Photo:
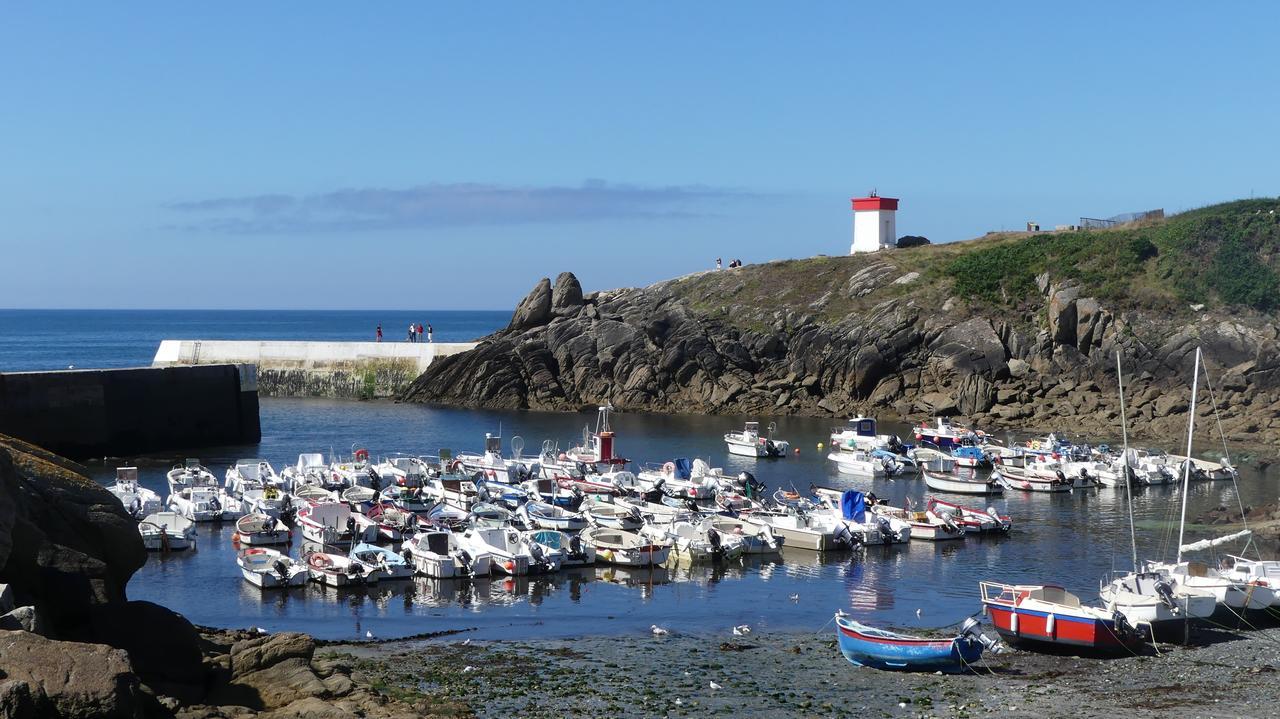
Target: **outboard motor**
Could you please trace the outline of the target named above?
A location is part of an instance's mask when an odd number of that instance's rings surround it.
[[[135,519],[140,519],[142,504],[140,497],[135,496],[129,507],[128,513]]]
[[[717,557],[722,556],[724,551],[722,545],[722,540],[720,534],[716,529],[709,527],[707,530],[707,535],[708,541],[712,548],[712,554]]]
[[[1154,588],[1161,600],[1175,615],[1181,613],[1181,608],[1176,601],[1171,583],[1166,579],[1162,578],[1155,582]]]
[[[466,550],[459,550],[457,557],[462,566],[462,572],[466,574],[470,574],[472,570],[472,558]]]
[[[861,541],[844,523],[840,523],[833,533],[833,541],[838,546],[843,546],[851,548],[857,547]]]
[[[288,576],[289,564],[282,558],[275,560],[272,566],[282,582],[287,582],[289,577]]]
[[[575,535],[569,539],[569,551],[573,557],[583,557],[583,549],[582,542],[579,536]]]
[[[981,633],[980,628],[980,622],[972,617],[968,617],[962,625],[959,634],[965,637],[970,637],[982,644],[985,649],[993,654],[998,654],[1004,651],[1004,645],[997,640],[988,637]]]
[[[542,548],[541,545],[535,542],[529,542],[528,544],[532,560],[537,566],[546,567],[549,563],[546,558],[545,553]]]
[[[378,472],[371,465],[366,468],[366,473],[369,478],[371,489],[380,490],[382,486],[381,478]]]
[[[892,524],[888,518],[883,516],[877,516],[877,528],[879,532],[884,539],[886,543],[892,543],[897,538],[892,528]]]
[[[222,507],[217,497],[210,497],[208,504],[210,510],[215,511],[221,511]]]

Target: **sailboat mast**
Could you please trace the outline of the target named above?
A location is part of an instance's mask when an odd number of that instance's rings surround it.
[[[1127,422],[1125,406],[1121,360],[1121,354],[1118,350],[1116,354],[1117,368],[1117,377],[1119,389],[1120,412],[1122,424],[1123,451],[1122,458],[1122,480],[1125,486],[1128,511],[1128,517],[1131,535],[1132,558],[1134,571],[1138,571],[1138,561],[1132,503],[1127,434]]]
[[[1194,369],[1188,426],[1187,447],[1184,466],[1184,485],[1182,495],[1181,516],[1180,523],[1177,558],[1176,562],[1180,564],[1181,560],[1187,501],[1189,492],[1189,486],[1193,430],[1198,387],[1198,379],[1201,351],[1197,346]]]

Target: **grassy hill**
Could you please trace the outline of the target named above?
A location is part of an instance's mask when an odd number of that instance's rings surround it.
[[[1280,198],[1232,201],[1189,211],[1160,220],[1102,230],[1066,232],[997,234],[969,241],[853,256],[819,257],[746,266],[735,271],[707,272],[680,280],[674,290],[696,309],[754,330],[769,323],[772,311],[783,309],[806,313],[821,321],[835,321],[898,296],[941,307],[948,297],[957,297],[979,307],[1004,307],[1016,312],[1044,306],[1034,278],[1045,271],[1056,280],[1068,278],[1079,282],[1085,295],[1096,297],[1115,309],[1141,309],[1174,314],[1185,313],[1192,302],[1223,310],[1268,312],[1280,306]],[[894,283],[913,271],[920,276],[909,282]]]

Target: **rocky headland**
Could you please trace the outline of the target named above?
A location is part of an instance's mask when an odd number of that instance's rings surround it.
[[[515,311],[510,323],[470,352],[438,360],[401,396],[408,401],[513,409],[574,410],[610,401],[620,410],[716,414],[844,416],[863,413],[919,419],[933,415],[958,415],[983,427],[1119,436],[1116,352],[1123,358],[1127,415],[1133,435],[1154,440],[1184,436],[1194,352],[1201,347],[1212,393],[1201,378],[1198,439],[1217,442],[1214,406],[1230,441],[1280,449],[1280,330],[1273,313],[1280,285],[1269,267],[1271,247],[1280,248],[1275,199],[1237,202],[1178,215],[1168,220],[1109,231],[1003,235],[962,243],[886,251],[877,254],[788,260],[695,274],[643,287],[584,293],[577,277],[568,272],[540,280]]]

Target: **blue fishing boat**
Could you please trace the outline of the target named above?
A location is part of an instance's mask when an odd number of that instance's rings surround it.
[[[867,626],[848,618],[841,612],[837,612],[836,618],[838,644],[842,654],[852,664],[886,670],[923,671],[961,671],[980,659],[984,649],[991,649],[994,654],[1000,651],[998,643],[977,631],[979,623],[971,618],[964,623],[959,634],[951,638],[932,639],[920,638]]]

